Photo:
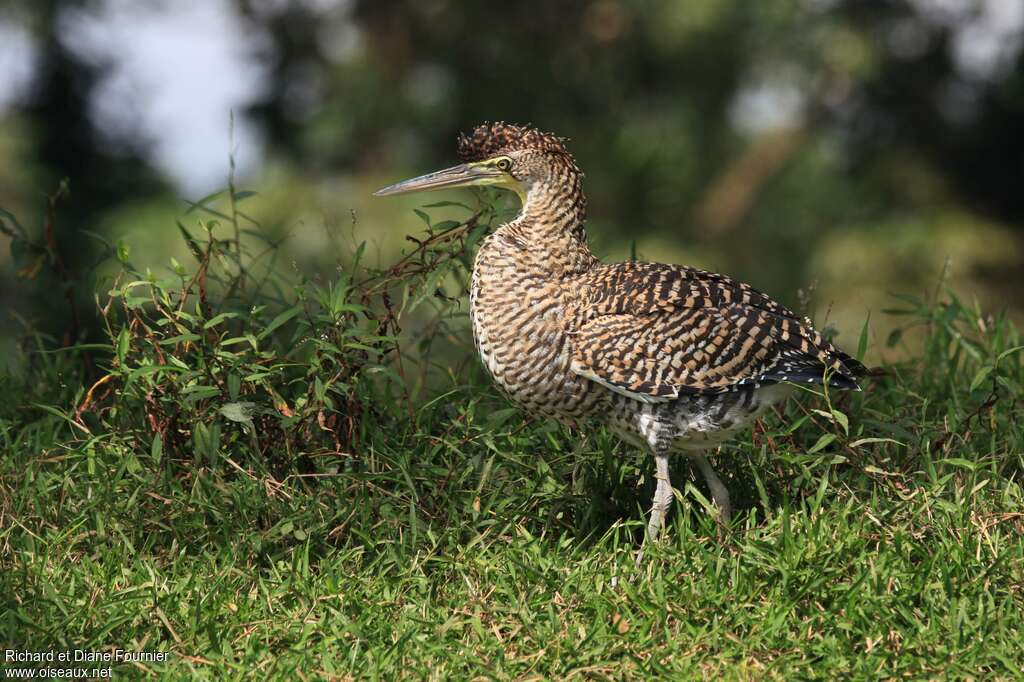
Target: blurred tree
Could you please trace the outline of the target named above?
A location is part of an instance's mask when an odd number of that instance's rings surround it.
[[[894,148],[912,153],[931,164],[947,177],[946,184],[983,214],[1017,225],[1024,225],[1024,193],[1020,192],[1021,173],[1024,169],[1024,137],[1018,133],[1024,121],[1024,25],[1005,27],[1008,33],[1001,38],[999,26],[970,26],[971,22],[991,22],[984,14],[1017,5],[1017,14],[1024,17],[1024,5],[1017,3],[955,3],[944,10],[941,3],[901,2],[868,3],[846,0],[836,11],[836,16],[869,39],[878,63],[859,86],[855,109],[848,118],[851,124],[850,151],[860,170],[865,162],[892,154]],[[982,41],[1005,40],[990,54],[981,53],[959,65],[954,55],[969,48],[968,41]]]
[[[1012,10],[1020,3],[832,0],[566,0],[555,3],[457,3],[450,0],[349,0],[345,2],[222,0],[260,29],[254,38],[270,75],[258,101],[244,113],[263,127],[273,158],[285,161],[303,187],[343,175],[398,174],[427,169],[452,158],[454,135],[485,119],[530,122],[573,138],[570,145],[587,174],[592,233],[600,249],[625,253],[629,240],[641,239],[645,257],[682,260],[727,270],[790,300],[811,278],[815,254],[836,251],[836,236],[857,235],[843,244],[888,240],[909,215],[922,222],[916,240],[932,226],[968,225],[981,214],[995,231],[1019,228],[1024,217],[1024,198],[1017,187],[1024,162],[1024,139],[1016,133],[1024,118],[1024,14]],[[31,125],[32,153],[19,161],[34,172],[33,187],[52,188],[65,176],[71,180],[72,197],[58,215],[59,249],[72,272],[87,270],[95,253],[83,234],[126,199],[150,196],[166,188],[145,162],[146,140],[113,148],[89,118],[89,102],[109,65],[92,63],[69,48],[62,34],[77,9],[118,6],[105,0],[12,0],[34,30],[41,58],[36,87],[18,114]],[[1023,284],[1019,256],[1016,266],[996,274],[1008,291]],[[37,301],[51,295],[53,282],[39,282]]]
[[[166,191],[166,184],[155,174],[138,150],[143,141],[135,148],[112,148],[89,118],[90,99],[107,65],[91,63],[68,47],[62,34],[69,12],[96,4],[94,0],[14,0],[13,16],[22,18],[31,28],[38,57],[37,74],[27,100],[15,109],[12,116],[26,120],[31,143],[28,155],[16,161],[31,173],[33,186],[40,191],[38,206],[42,215],[46,206],[43,193],[55,193],[65,179],[71,191],[57,203],[48,240],[53,268],[41,268],[29,288],[31,300],[19,299],[21,312],[36,312],[40,328],[57,336],[66,344],[95,336],[92,271],[101,250],[88,232],[97,232],[103,213],[131,199]]]
[[[592,144],[577,145],[578,154],[614,168],[617,190],[598,179],[630,218],[646,203],[694,206],[708,183],[742,153],[746,142],[737,137],[733,110],[746,87],[762,85],[767,92],[788,86],[800,91],[801,108],[783,124],[847,131],[853,159],[884,152],[894,138],[906,143],[1007,214],[1017,214],[1020,198],[1003,166],[977,161],[997,157],[1016,164],[1021,143],[1010,128],[1021,118],[1023,68],[1007,68],[994,77],[973,81],[960,94],[971,114],[956,121],[942,102],[964,81],[950,55],[950,38],[956,24],[937,22],[929,3],[892,0],[888,2],[775,0],[753,6],[738,0],[699,0],[682,4],[667,1],[573,0],[557,3],[519,3],[497,10],[484,4],[363,0],[332,5],[237,0],[240,10],[266,27],[273,41],[274,82],[252,113],[262,119],[279,149],[317,167],[352,167],[382,148],[409,161],[448,153],[452,134],[484,119],[529,120]],[[659,197],[653,179],[678,179],[681,192]],[[1009,153],[992,153],[1007,142],[1014,145]],[[409,143],[414,152],[394,150]]]

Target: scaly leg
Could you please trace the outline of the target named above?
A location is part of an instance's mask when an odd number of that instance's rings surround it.
[[[664,424],[656,423],[647,438],[655,458],[656,468],[655,478],[657,482],[644,544],[657,541],[664,527],[666,515],[671,506],[673,495],[669,472],[669,450],[672,439],[671,426]],[[644,554],[643,546],[636,555],[635,566],[639,568]]]
[[[705,456],[701,455],[693,455],[692,458],[697,464],[707,483],[711,493],[713,501],[718,508],[718,514],[717,519],[721,525],[728,525],[731,517],[731,506],[729,492],[720,479]]]
[[[658,540],[663,529],[667,512],[671,505],[673,494],[669,474],[668,456],[666,452],[661,454],[655,454],[656,470],[655,476],[657,483],[646,534],[643,543],[636,556],[635,567],[639,569],[644,555],[644,548],[648,542],[654,542]]]
[[[667,512],[671,505],[673,497],[673,493],[669,473],[668,454],[663,453],[655,455],[657,484],[647,530],[647,541],[657,540],[663,529]]]

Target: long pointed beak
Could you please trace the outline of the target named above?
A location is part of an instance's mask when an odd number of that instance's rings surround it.
[[[376,191],[373,196],[388,196],[428,190],[469,186],[485,184],[497,178],[502,177],[502,173],[496,169],[468,164],[463,164],[417,177],[394,184]]]

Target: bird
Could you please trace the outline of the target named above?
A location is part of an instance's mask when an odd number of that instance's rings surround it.
[[[481,124],[457,139],[458,165],[393,184],[375,192],[376,197],[462,187],[495,187],[516,193],[522,206],[516,216],[483,239],[473,261],[469,308],[475,346],[486,370],[504,393],[528,413],[576,424],[603,424],[628,443],[648,450],[654,459],[656,484],[644,541],[660,538],[674,495],[669,473],[671,456],[682,455],[698,468],[708,485],[718,522],[727,526],[731,515],[730,495],[707,456],[793,392],[797,384],[827,385],[830,389],[859,390],[858,378],[868,374],[866,367],[818,333],[809,321],[751,286],[724,275],[682,265],[635,261],[603,262],[588,247],[583,175],[564,139],[529,126],[497,122]]]

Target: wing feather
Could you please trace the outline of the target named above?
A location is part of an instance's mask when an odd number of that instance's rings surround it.
[[[572,371],[622,393],[648,401],[668,401],[683,393],[718,393],[749,385],[786,381],[823,383],[842,388],[857,388],[855,377],[863,373],[863,366],[826,340],[806,321],[756,289],[727,277],[690,268],[650,263],[619,263],[598,267],[571,284],[581,292],[585,305],[577,310],[574,321]]]

